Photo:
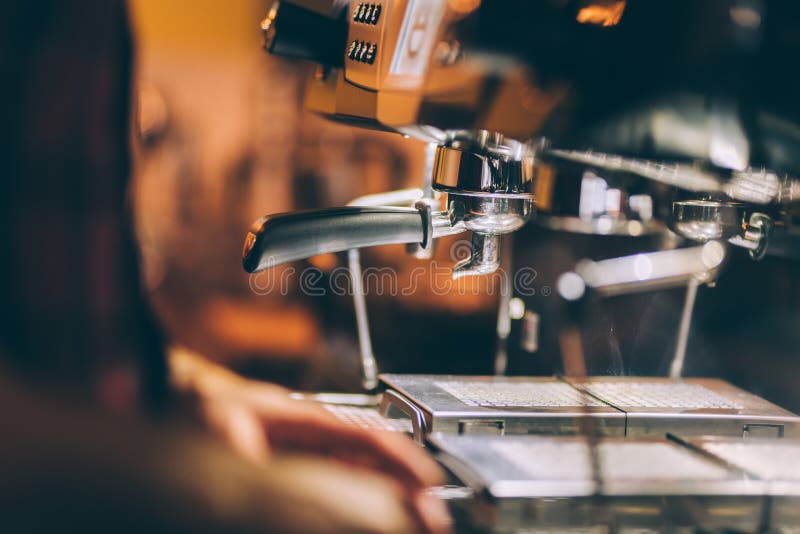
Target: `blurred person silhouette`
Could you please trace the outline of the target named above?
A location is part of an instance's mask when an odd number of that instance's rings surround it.
[[[424,489],[441,481],[437,465],[407,438],[348,427],[316,405],[292,399],[282,387],[246,380],[187,350],[176,351],[167,366],[165,340],[143,295],[127,199],[132,47],[123,0],[87,0],[76,4],[47,0],[38,3],[10,2],[0,23],[0,106],[3,172],[0,181],[0,242],[5,250],[0,267],[0,357],[0,528],[5,531],[45,532],[51,530],[137,532],[440,532],[448,529],[446,509]],[[198,418],[186,417],[187,398]]]

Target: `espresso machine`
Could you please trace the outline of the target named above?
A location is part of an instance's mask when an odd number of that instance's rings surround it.
[[[800,83],[792,66],[800,47],[792,31],[800,22],[800,9],[792,2],[757,0],[658,1],[644,0],[378,0],[363,2],[281,0],[273,4],[262,24],[267,52],[312,64],[305,92],[305,107],[330,119],[357,127],[386,131],[428,142],[427,169],[419,188],[362,197],[343,207],[270,215],[258,220],[245,238],[243,268],[251,273],[325,253],[347,253],[366,392],[378,394],[380,407],[327,404],[334,413],[355,424],[408,433],[439,456],[465,493],[442,491],[466,507],[469,524],[497,532],[536,527],[578,531],[642,529],[770,530],[797,526],[792,507],[800,493],[800,477],[769,464],[800,450],[800,417],[719,379],[682,378],[698,287],[716,284],[732,254],[747,254],[755,263],[769,254],[800,257],[800,232],[796,224],[800,183],[792,174],[800,169]],[[438,238],[469,233],[471,253],[452,267],[453,278],[500,276],[506,289],[499,298],[495,376],[379,374],[371,344],[359,253],[360,248],[403,243],[418,259],[430,258]],[[537,314],[526,310],[512,271],[526,267],[510,259],[510,237],[527,225],[599,240],[609,235],[630,238],[644,247],[622,256],[576,262],[555,277],[554,290],[562,309],[557,348],[563,371],[553,376],[506,376],[511,319],[520,319],[522,344],[537,348]],[[666,377],[589,376],[580,337],[589,301],[678,287],[686,291],[669,372]]]

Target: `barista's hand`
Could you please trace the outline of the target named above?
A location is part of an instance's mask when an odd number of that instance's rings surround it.
[[[310,455],[274,455],[263,465],[253,465],[203,433],[177,425],[154,425],[141,420],[91,411],[84,406],[72,407],[61,399],[44,398],[21,389],[0,374],[0,435],[7,439],[0,439],[0,508],[3,512],[3,532],[50,533],[66,529],[74,532],[173,533],[259,532],[289,534],[406,534],[428,532],[410,506],[408,489],[392,478],[376,471]]]
[[[277,454],[269,463],[264,471],[268,473],[266,483],[273,483],[274,489],[268,490],[269,502],[261,511],[268,519],[268,532],[334,534],[409,534],[419,532],[446,532],[446,525],[426,527],[420,524],[420,513],[413,513],[413,506],[409,506],[407,491],[397,482],[370,469],[357,468],[338,462],[311,457],[284,457]]]
[[[171,354],[173,374],[181,385],[197,394],[204,420],[236,450],[253,461],[263,464],[273,453],[296,453],[311,454],[332,458],[394,481],[405,495],[404,499],[428,532],[444,532],[448,531],[449,517],[443,503],[425,492],[426,488],[443,482],[441,471],[432,459],[420,448],[405,436],[387,432],[369,431],[345,424],[317,404],[291,398],[288,391],[278,386],[244,379],[196,355],[182,351]]]

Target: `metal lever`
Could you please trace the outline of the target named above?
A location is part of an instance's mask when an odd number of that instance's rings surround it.
[[[246,271],[252,273],[286,263],[326,253],[333,253],[366,247],[393,244],[420,243],[424,246],[433,238],[429,212],[412,208],[397,208],[342,207],[267,216],[259,220],[247,235],[243,251],[243,266]]]
[[[680,322],[673,359],[670,366],[670,378],[677,379],[681,377],[685,361],[686,352],[697,292],[701,280],[693,277],[688,281],[685,299]]]
[[[348,250],[348,265],[352,286],[352,291],[362,368],[362,387],[367,391],[373,391],[378,385],[378,365],[373,351],[368,318],[360,257],[360,251],[356,249]],[[348,206],[373,207],[407,205],[417,204],[425,195],[422,189],[413,188],[370,195],[360,197],[350,202]],[[421,251],[432,251],[432,243],[428,243],[428,247],[424,248],[419,244],[408,245],[417,247]]]

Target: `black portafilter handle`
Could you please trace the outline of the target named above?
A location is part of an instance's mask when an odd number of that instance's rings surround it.
[[[342,207],[303,211],[266,216],[255,223],[246,238],[243,251],[243,266],[247,272],[252,273],[290,262],[304,259],[321,254],[342,252],[348,250],[382,245],[416,243],[426,246],[430,238],[429,222],[425,212],[414,208],[370,207]]]
[[[339,15],[327,16],[294,4],[286,0],[274,1],[267,18],[261,23],[265,38],[264,48],[272,54],[286,58],[307,60],[331,67],[341,67],[344,63],[345,50],[347,46],[348,25],[346,15],[346,9],[340,10]]]

